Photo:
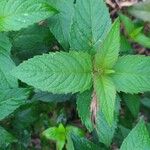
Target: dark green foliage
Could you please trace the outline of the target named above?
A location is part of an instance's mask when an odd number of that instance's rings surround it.
[[[149,55],[148,48],[150,48],[150,32],[147,28],[148,24],[143,21],[149,21],[149,1],[138,4],[120,12],[118,19],[114,14],[112,22],[106,3],[102,0],[14,0],[0,0],[0,150],[40,150],[47,150],[51,149],[55,150],[111,150],[117,148],[121,150],[150,150],[150,139],[149,134],[150,130],[149,123],[150,119],[149,115],[150,111],[150,96],[148,92],[150,91],[150,57],[145,55],[141,55],[141,48],[145,54]],[[128,15],[123,15],[122,12],[126,14],[127,11],[137,18],[144,20],[133,19]]]

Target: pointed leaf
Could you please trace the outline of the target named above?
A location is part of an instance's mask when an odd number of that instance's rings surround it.
[[[85,91],[85,92],[78,95],[77,100],[77,108],[79,116],[80,117],[82,122],[90,132],[93,130],[93,124],[91,118],[92,118],[91,114],[92,115],[90,108],[92,100],[92,92],[90,91]]]
[[[50,0],[52,4],[56,8],[57,8],[60,13],[57,14],[53,16],[49,19],[49,26],[50,30],[58,41],[62,46],[65,50],[69,50],[69,45],[70,33],[72,20],[74,8],[73,10],[73,0],[61,0],[61,3],[60,0]]]
[[[51,140],[56,141],[56,145],[58,149],[58,150],[62,150],[65,144],[66,136],[66,132],[64,127],[61,123],[58,127],[59,128],[55,127],[52,127],[44,131],[43,134],[47,139]]]
[[[129,134],[125,139],[123,142],[121,147],[120,150],[133,150],[131,149],[140,150],[149,150],[150,148],[150,139],[149,134],[143,121],[140,121],[136,126]]]
[[[105,37],[107,32],[110,27],[111,23],[109,15],[109,12],[103,0],[77,0],[75,6],[75,11],[71,33],[71,38],[70,42],[71,48],[72,50],[83,51],[87,51],[91,53],[95,52],[95,50],[92,50],[95,46],[100,44]]]
[[[117,102],[115,102],[116,96],[116,92],[115,87],[112,81],[109,77],[105,76],[103,76],[95,75],[94,80],[94,87],[96,92],[98,103],[98,108],[101,110],[109,125],[112,125],[114,118],[115,103]]]
[[[107,120],[104,116],[102,112],[100,110],[97,114],[96,123],[96,130],[98,137],[98,138],[100,142],[105,144],[108,148],[109,147],[111,143],[114,136],[115,130],[117,127],[118,118],[120,106],[120,100],[119,96],[117,96],[116,101],[114,116],[114,118],[113,122],[111,126],[108,124]]]
[[[27,26],[45,19],[49,17],[57,12],[56,9],[55,9],[45,1],[43,0],[5,0],[1,0],[0,3],[0,31],[4,31],[19,30],[22,28],[28,27]]]
[[[10,72],[15,66],[14,62],[12,61],[9,55],[10,55],[11,48],[11,44],[8,38],[5,34],[1,33],[0,34],[0,88],[8,88],[17,87],[18,85],[17,81],[11,74],[10,76]]]
[[[29,94],[29,90],[28,89],[14,88],[16,89],[11,89],[3,90],[5,89],[0,89],[0,111],[1,109],[0,114],[0,120],[4,119],[6,117],[10,114],[12,113],[18,108],[22,105],[26,103],[25,99],[26,100],[28,98]]]
[[[13,73],[16,77],[30,85],[34,86],[34,87],[44,91],[48,91],[54,93],[69,93],[82,92],[90,88],[92,83],[91,84],[92,64],[90,55],[83,53],[72,52],[68,53],[62,52],[55,52],[57,53],[53,53],[45,54],[41,56],[37,56],[24,62],[21,64],[15,69],[14,69]]]
[[[102,69],[108,68],[112,68],[113,66],[116,62],[118,58],[120,47],[120,23],[118,19],[117,19],[112,26],[112,27],[108,34],[107,35],[107,36],[103,42],[100,48],[99,49],[99,50],[95,56],[95,67],[98,68],[104,68]]]
[[[114,81],[116,88],[118,92],[122,91],[126,93],[136,93],[150,91],[150,66],[150,57],[143,56],[137,55],[138,56],[131,55],[127,55],[129,56],[120,57],[118,61],[114,67],[115,73],[111,75],[113,81]]]

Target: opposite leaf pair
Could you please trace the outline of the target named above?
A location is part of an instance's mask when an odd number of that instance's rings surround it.
[[[135,93],[142,92],[150,90],[150,82],[149,84],[150,76],[150,61],[149,57],[141,56],[133,56],[131,55],[118,58],[120,46],[120,25],[119,20],[116,20],[112,27],[107,36],[100,47],[94,57],[86,53],[80,52],[71,51],[68,53],[64,52],[60,52],[45,54],[41,56],[37,56],[22,63],[13,71],[13,75],[22,81],[39,89],[44,91],[48,91],[54,93],[71,93],[82,92],[88,89],[93,85],[96,94],[98,105],[102,111],[109,124],[112,124],[114,116],[115,103],[116,95],[116,91],[120,92],[121,91],[128,93]]]

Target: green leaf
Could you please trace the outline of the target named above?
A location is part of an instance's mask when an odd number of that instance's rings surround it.
[[[78,95],[77,100],[77,108],[78,114],[81,119],[82,122],[86,127],[89,131],[90,133],[93,129],[93,124],[91,118],[92,118],[91,114],[92,115],[90,108],[92,99],[92,92],[90,91],[85,91],[85,92]]]
[[[60,102],[64,102],[68,100],[70,100],[71,96],[71,94],[54,94],[47,92],[37,91],[34,96],[33,95],[32,101],[36,101],[49,102],[49,103],[52,102],[56,102],[54,103]]]
[[[1,147],[6,147],[11,143],[16,142],[16,138],[2,127],[0,125],[0,147],[3,148]]]
[[[137,118],[139,113],[140,105],[140,99],[139,95],[124,94],[123,97],[124,100],[127,106],[134,117]]]
[[[132,20],[128,17],[120,13],[119,15],[120,19],[123,24],[128,35],[130,35],[133,31],[135,28],[135,26]]]
[[[51,16],[57,12],[57,10],[55,9],[44,0],[14,0],[16,1],[10,0],[1,0],[0,3],[0,31],[4,31],[19,30],[22,28],[24,28],[34,23],[38,22],[47,18]]]
[[[17,67],[17,68],[13,70],[13,75],[14,75],[22,81],[39,89],[43,91],[49,91],[49,92],[61,94],[62,93],[69,93],[82,92],[90,88],[92,83],[91,84],[92,68],[92,64],[90,55],[80,52],[82,53],[72,52],[68,53],[62,52],[55,52],[57,53],[53,53],[45,54],[41,56],[37,56],[24,62]]]
[[[102,112],[99,111],[97,114],[96,121],[96,130],[98,137],[98,138],[100,142],[105,144],[108,148],[109,147],[111,143],[114,136],[115,130],[117,127],[118,118],[120,106],[120,100],[119,96],[117,96],[116,101],[114,116],[114,118],[113,122],[111,126],[108,124],[107,120],[104,116]]]
[[[55,8],[57,8],[60,13],[56,14],[56,15],[51,17],[49,20],[49,26],[50,30],[58,41],[62,46],[65,50],[69,50],[69,45],[70,33],[72,20],[74,8],[73,10],[73,0],[61,0],[61,3],[60,0],[51,0],[52,6],[53,4]]]
[[[150,108],[150,98],[148,98],[146,97],[142,99],[141,102],[145,107]]]
[[[69,150],[74,150],[74,147],[73,142],[71,136],[73,134],[79,137],[82,137],[86,134],[82,131],[84,130],[81,130],[81,129],[74,126],[72,126],[68,125],[66,128],[66,136],[67,140],[66,149]]]
[[[122,144],[120,150],[133,150],[131,149],[140,150],[149,150],[150,148],[150,141],[149,134],[144,123],[144,121],[140,121],[135,127],[129,134],[125,139]]]
[[[70,136],[71,132],[72,133],[80,137],[83,137],[85,135],[84,131],[77,127],[69,125],[67,125],[66,128],[66,135],[69,136]]]
[[[143,27],[136,26],[138,25],[136,24],[128,17],[122,14],[120,14],[121,21],[123,22],[125,29],[125,30],[129,36],[133,41],[138,43],[145,47],[150,48],[150,38],[148,37],[143,33],[142,32]]]
[[[74,150],[99,150],[100,148],[100,147],[90,141],[86,140],[88,139],[78,137],[78,136],[73,135],[71,136],[73,141],[74,146]]]
[[[140,33],[134,37],[133,40],[143,46],[147,48],[150,48],[150,38],[144,34],[142,33]]]
[[[116,88],[118,92],[122,91],[126,93],[136,93],[150,91],[150,66],[150,58],[145,56],[135,55],[137,56],[131,55],[127,55],[129,56],[120,57],[114,68],[115,72],[115,73],[111,75],[113,81],[114,81]]]
[[[95,75],[94,78],[94,86],[97,98],[98,103],[98,107],[102,112],[103,113],[105,118],[106,118],[106,120],[110,126],[112,125],[114,118],[115,105],[116,93],[115,87],[111,79],[107,76],[103,76]]]
[[[112,27],[107,36],[103,42],[96,55],[95,56],[95,67],[101,69],[112,68],[116,62],[118,58],[120,47],[120,23],[118,19],[117,19],[112,26]]]
[[[110,29],[111,21],[109,16],[109,12],[103,0],[77,0],[75,6],[75,13],[73,19],[73,23],[71,31],[71,37],[70,41],[71,49],[73,50],[90,52],[91,53],[95,53],[95,47],[100,44],[106,36],[107,31]]]
[[[36,55],[44,53],[50,51],[48,50],[52,47],[52,43],[51,45],[53,39],[52,34],[50,32],[48,27],[37,25],[39,24],[35,24],[31,26],[30,26],[27,28],[21,30],[17,32],[13,32],[10,36],[12,40],[12,46],[13,44],[12,50],[13,54],[22,61],[30,58]]]
[[[5,89],[0,89],[0,111],[1,109],[0,114],[0,120],[4,119],[6,117],[12,113],[18,108],[22,105],[23,105],[27,102],[25,100],[27,99],[29,95],[29,90],[27,89],[15,88],[13,89],[9,89],[3,90]]]
[[[125,36],[121,35],[120,44],[120,53],[123,54],[133,54],[134,51],[131,45],[131,43],[129,43],[129,42]]]
[[[143,20],[144,21],[149,21],[150,23],[150,0],[146,0],[146,1],[138,3],[129,8],[128,11],[130,14],[138,18]]]
[[[11,59],[9,55],[10,55],[11,48],[11,44],[8,38],[5,34],[1,33],[0,34],[0,88],[8,88],[17,87],[18,85],[17,81],[14,77],[10,75],[10,71],[14,68],[15,68],[15,64],[14,63]]]
[[[43,134],[47,139],[51,140],[56,141],[56,145],[58,149],[58,150],[62,150],[65,144],[66,136],[66,132],[64,127],[61,123],[58,127],[52,127],[44,131]]]

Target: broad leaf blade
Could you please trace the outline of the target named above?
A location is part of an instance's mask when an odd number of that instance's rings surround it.
[[[17,81],[11,74],[10,76],[10,72],[14,67],[15,69],[15,65],[14,63],[11,59],[9,55],[10,55],[11,48],[11,44],[7,36],[2,33],[0,33],[0,88],[8,88],[17,87],[18,85]]]
[[[117,127],[118,118],[120,106],[120,100],[119,96],[117,96],[116,101],[115,107],[114,118],[113,122],[111,126],[108,124],[107,120],[104,116],[102,112],[99,111],[97,114],[96,121],[96,131],[100,142],[105,144],[108,148],[109,147],[111,143],[114,136],[115,130]]]
[[[4,31],[19,30],[22,28],[28,27],[27,26],[45,19],[49,17],[57,12],[56,9],[55,9],[45,1],[41,0],[5,0],[1,0],[0,3],[0,31]]]
[[[112,68],[114,64],[115,64],[118,58],[120,47],[120,24],[119,19],[117,19],[112,26],[111,29],[107,35],[107,36],[103,42],[100,48],[99,49],[99,50],[95,56],[95,62],[96,68],[102,68],[104,69],[108,68]]]
[[[75,12],[73,20],[73,23],[71,31],[71,38],[70,43],[72,51],[73,50],[82,51],[86,51],[92,53],[96,52],[94,51],[96,50],[91,50],[97,45],[99,45],[106,36],[108,29],[110,29],[111,21],[109,15],[108,9],[107,9],[106,5],[103,0],[77,0],[75,6]]]
[[[123,142],[121,147],[120,150],[128,150],[132,149],[141,150],[149,150],[150,148],[150,139],[149,134],[143,121],[140,121],[136,126],[129,134],[125,139]]]
[[[90,55],[83,53],[72,52],[68,53],[62,52],[55,52],[57,53],[53,53],[45,54],[41,56],[37,56],[24,62],[21,64],[15,69],[14,68],[13,74],[18,78],[24,82],[37,88],[43,91],[49,91],[49,92],[61,94],[62,93],[69,93],[82,92],[90,88],[92,83],[91,84],[92,64]]]
[[[16,89],[11,89],[3,90],[5,89],[0,89],[0,111],[1,109],[0,114],[0,120],[4,119],[6,117],[10,114],[12,113],[18,108],[22,105],[25,104],[25,100],[28,98],[29,94],[29,90],[28,89],[24,89],[14,88]]]
[[[94,86],[97,98],[98,104],[98,108],[101,110],[109,125],[112,125],[114,118],[115,103],[117,102],[115,102],[116,96],[116,92],[115,87],[112,81],[109,77],[105,76],[103,76],[95,75],[94,80]]]
[[[150,23],[150,0],[146,0],[146,1],[138,3],[128,9],[129,13],[134,16],[145,21],[149,21]]]
[[[12,51],[14,55],[15,53],[15,57],[22,61],[22,60],[26,60],[36,55],[38,55],[47,52],[51,49],[52,45],[53,41],[52,43],[53,38],[52,34],[50,32],[48,27],[42,26],[37,24],[33,24],[35,25],[32,25],[27,28],[20,30],[17,32],[11,32],[10,36],[12,40],[12,46],[13,44]]]
[[[115,73],[111,75],[113,81],[114,81],[116,88],[118,92],[122,91],[126,93],[136,93],[150,91],[150,66],[150,58],[145,56],[135,55],[137,56],[131,55],[127,55],[129,56],[120,57],[114,68],[115,72]]]
[[[61,3],[60,0],[51,0],[51,3],[55,6],[53,7],[57,8],[60,13],[57,14],[53,16],[49,19],[49,26],[50,30],[58,41],[62,46],[65,50],[69,50],[69,45],[70,33],[72,20],[74,8],[73,10],[73,0],[61,0]]]
[[[124,94],[123,93],[123,98],[125,102],[131,113],[135,118],[138,117],[140,106],[140,96],[138,95]]]
[[[77,100],[77,108],[79,116],[80,117],[82,122],[90,132],[93,130],[93,124],[91,119],[92,117],[92,113],[90,109],[91,109],[90,106],[91,106],[92,98],[92,92],[90,91],[85,91],[85,92],[78,95]]]

